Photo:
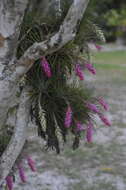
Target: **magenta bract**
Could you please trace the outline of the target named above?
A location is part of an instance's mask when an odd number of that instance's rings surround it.
[[[109,110],[109,106],[108,105],[103,98],[100,97],[98,100],[98,101],[103,107],[107,112]]]
[[[6,179],[6,183],[9,190],[12,190],[13,188],[13,177],[11,176],[7,176]]]
[[[96,44],[94,44],[97,50],[100,51],[101,51],[102,47],[100,45]]]
[[[88,143],[92,143],[93,129],[93,125],[90,121],[88,125],[87,124],[87,129],[86,138]]]
[[[22,164],[18,165],[19,175],[22,182],[25,183],[26,182],[26,178],[25,174],[24,169],[21,165]]]
[[[111,122],[107,119],[109,118],[106,118],[103,114],[99,114],[99,116],[101,120],[105,125],[110,126],[111,126]]]
[[[96,70],[91,63],[86,63],[85,66],[89,71],[90,72],[95,75],[96,74]]]
[[[65,127],[69,128],[71,124],[72,120],[72,110],[70,106],[68,106],[66,113],[64,125],[65,125]]]
[[[41,61],[41,65],[43,70],[48,78],[50,78],[52,75],[50,66],[46,58],[44,57],[42,57]]]
[[[83,123],[82,125],[80,122],[77,122],[76,125],[77,126],[76,130],[79,131],[83,131],[84,129]]]
[[[30,168],[34,173],[36,171],[35,162],[31,157],[27,157],[27,161]]]
[[[87,103],[87,107],[92,111],[96,113],[99,113],[100,112],[96,105],[91,103]]]
[[[75,67],[75,71],[76,75],[81,79],[79,80],[84,80],[84,75],[82,70],[81,69],[80,65],[78,64],[76,64]]]

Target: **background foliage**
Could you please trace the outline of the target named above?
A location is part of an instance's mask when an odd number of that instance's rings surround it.
[[[92,13],[94,16],[94,20],[95,20],[97,24],[101,26],[105,32],[105,35],[107,39],[107,41],[115,41],[118,37],[122,37],[124,40],[126,37],[125,35],[126,31],[126,1],[124,0],[101,0],[103,1],[96,0],[92,0],[91,3],[90,7],[92,7]]]

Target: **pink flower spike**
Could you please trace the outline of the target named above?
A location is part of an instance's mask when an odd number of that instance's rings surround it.
[[[19,175],[22,182],[25,183],[26,182],[26,178],[24,170],[22,166],[20,165],[22,164],[18,165]]]
[[[90,72],[95,75],[96,74],[96,70],[91,63],[86,63],[85,66],[89,71]]]
[[[111,122],[104,116],[105,115],[99,114],[99,116],[103,123],[108,126],[111,126]]]
[[[76,125],[77,126],[76,130],[79,131],[83,131],[84,129],[83,123],[82,125],[80,122],[77,122]]]
[[[36,172],[35,161],[29,156],[28,155],[27,160],[28,164],[30,168],[33,172]]]
[[[7,176],[6,178],[6,182],[8,189],[8,190],[12,190],[13,188],[13,177],[11,176]]]
[[[47,77],[50,78],[52,75],[50,66],[46,58],[44,57],[42,57],[41,62],[42,69],[43,69]]]
[[[100,45],[96,44],[94,44],[97,50],[100,51],[101,51],[102,47]]]
[[[68,106],[66,113],[64,125],[65,125],[65,127],[69,128],[71,124],[72,120],[72,110],[70,106]]]
[[[90,110],[96,113],[99,113],[100,112],[96,105],[91,103],[88,103],[87,106]]]
[[[103,107],[107,112],[109,110],[109,106],[102,97],[98,99],[98,101]]]
[[[88,143],[92,143],[93,129],[93,125],[90,121],[88,125],[87,124],[87,129],[86,138]]]
[[[78,64],[77,63],[75,67],[75,71],[76,75],[81,79],[79,80],[84,80],[84,75],[82,70],[81,69],[80,65]]]

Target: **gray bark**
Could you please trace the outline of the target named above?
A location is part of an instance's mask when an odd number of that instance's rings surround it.
[[[28,0],[23,1],[21,0],[15,0],[11,1],[7,0],[1,0],[0,3],[0,39],[1,43],[0,48],[0,65],[7,65],[12,62],[10,61],[14,58],[13,57],[16,50],[17,42],[20,31],[20,25],[21,25],[25,9],[27,5]],[[0,67],[0,73],[2,73],[4,66],[2,67]]]
[[[13,100],[15,95],[14,90],[15,92],[15,86],[12,81],[11,83],[9,77],[12,72],[9,68],[8,70],[8,65],[14,64],[13,63],[15,59],[15,55],[17,43],[20,31],[20,25],[21,25],[24,14],[24,12],[26,8],[28,0],[23,1],[21,0],[10,1],[8,0],[1,0],[0,3],[0,130],[1,128],[5,122],[8,108]]]
[[[18,88],[18,82],[23,75],[30,69],[34,62],[43,55],[51,54],[51,53],[56,51],[63,47],[67,43],[72,40],[73,40],[76,35],[76,28],[79,22],[80,22],[90,0],[74,0],[64,20],[59,29],[59,31],[54,34],[45,41],[38,43],[33,44],[24,54],[18,61],[15,54],[16,52],[17,43],[20,31],[20,25],[21,25],[24,13],[27,6],[28,0],[12,0],[14,1],[6,0],[1,0],[0,3],[0,131],[2,127],[3,127],[7,120],[7,115],[9,108],[13,106],[15,103],[16,92]],[[0,178],[0,186],[3,181],[8,174],[21,151],[26,139],[26,133],[29,115],[29,101],[26,95],[26,91],[23,91],[23,93],[19,99],[20,103],[19,102],[19,107],[17,111],[17,115],[15,123],[15,128],[14,133],[9,144],[7,148],[0,159],[0,169],[1,173]]]
[[[29,96],[28,95],[28,89],[24,89],[21,95],[20,100],[19,108],[18,108],[16,116],[15,127],[14,134],[13,134],[9,144],[2,156],[0,160],[0,184],[2,184],[2,183],[15,162],[21,151],[25,143],[27,135],[27,128],[29,120],[30,100]]]

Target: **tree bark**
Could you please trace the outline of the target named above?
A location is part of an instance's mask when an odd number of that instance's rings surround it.
[[[20,26],[22,22],[25,10],[26,9],[28,0],[23,1],[21,0],[15,0],[11,1],[7,0],[1,0],[0,3],[0,130],[1,128],[5,122],[7,114],[8,108],[10,105],[15,95],[14,90],[15,92],[15,87],[14,83],[10,81],[9,77],[12,72],[8,66],[14,63],[16,50],[18,39],[20,32]]]
[[[0,3],[0,132],[5,123],[6,125],[8,111],[10,107],[12,107],[15,103],[16,92],[18,88],[18,83],[22,76],[31,68],[33,64],[37,59],[41,58],[41,56],[50,54],[57,51],[70,41],[74,39],[76,35],[76,31],[77,27],[81,20],[89,2],[89,0],[74,0],[63,22],[60,26],[59,31],[54,34],[45,41],[37,43],[37,42],[27,49],[23,56],[18,60],[16,58],[16,52],[18,39],[20,32],[20,28],[23,18],[25,10],[27,6],[28,0],[12,0],[14,1],[6,0],[1,0]],[[19,102],[19,107],[17,111],[17,117],[15,123],[15,128],[14,133],[9,144],[7,148],[3,154],[0,160],[0,172],[1,170],[0,179],[0,186],[3,181],[8,174],[21,151],[26,139],[26,133],[29,115],[29,111],[30,103],[28,98],[26,94],[26,90],[25,88],[19,99],[20,103]]]
[[[20,102],[16,117],[15,126],[14,134],[13,134],[9,144],[2,156],[0,160],[0,185],[1,185],[5,178],[8,174],[20,153],[25,143],[27,136],[27,128],[29,120],[30,103],[30,99],[28,93],[28,88],[25,88],[22,93],[20,98]]]
[[[28,0],[23,1],[21,0],[11,0],[13,1],[5,0],[1,0],[0,3],[0,45],[0,66],[3,65],[8,65],[11,61],[13,58],[13,57],[15,54],[17,43],[20,31],[20,26],[22,22],[24,14],[27,4]],[[2,73],[2,72],[4,68],[4,66],[3,67],[3,69],[0,67],[0,73]]]

